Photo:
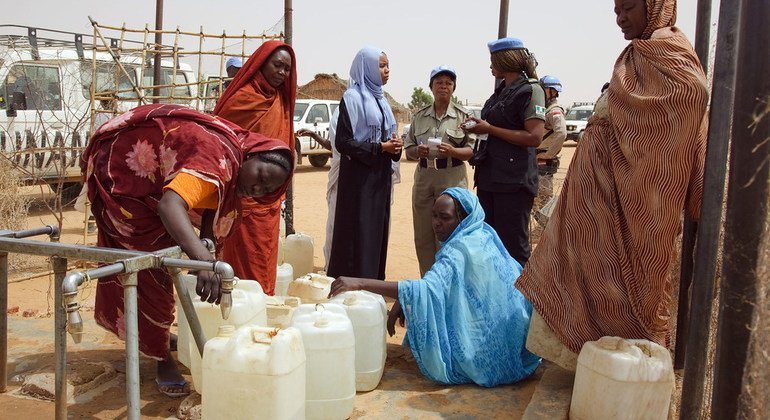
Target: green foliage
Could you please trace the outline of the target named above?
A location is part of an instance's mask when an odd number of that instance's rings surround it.
[[[433,100],[432,101],[432,96],[421,88],[415,87],[411,96],[411,102],[407,105],[413,110],[421,108],[431,104]]]

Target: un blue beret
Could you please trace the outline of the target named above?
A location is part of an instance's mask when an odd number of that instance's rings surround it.
[[[503,38],[501,39],[495,40],[488,43],[488,46],[490,53],[494,53],[500,51],[512,49],[525,49],[524,43],[520,39],[514,38]]]
[[[431,72],[429,80],[433,81],[433,78],[440,74],[445,74],[449,75],[454,82],[456,79],[456,74],[455,70],[451,67],[445,65],[441,65],[434,68]]]

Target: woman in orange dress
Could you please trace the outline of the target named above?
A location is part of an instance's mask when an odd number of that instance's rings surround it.
[[[251,56],[227,88],[214,109],[214,114],[233,122],[246,130],[284,141],[293,153],[294,149],[293,116],[296,88],[296,72],[294,52],[287,44],[277,41],[268,41],[259,47]],[[233,266],[236,275],[243,279],[258,280],[266,294],[272,295],[274,291],[277,265],[281,200],[267,205],[260,204],[249,198],[243,198],[241,205],[243,210],[241,224],[221,248],[221,258]]]

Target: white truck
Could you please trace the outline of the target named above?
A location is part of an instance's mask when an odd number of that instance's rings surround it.
[[[303,128],[314,132],[324,138],[328,139],[329,135],[329,124],[332,115],[339,105],[339,101],[329,100],[305,99],[298,99],[295,103],[295,107],[293,119],[295,132]],[[307,156],[312,166],[317,167],[323,167],[331,157],[332,152],[324,148],[317,142],[309,136],[301,136],[296,138],[296,150],[298,160],[301,164],[303,156]]]
[[[593,112],[593,104],[589,105],[585,104],[575,106],[571,107],[567,113],[566,118],[567,139],[576,141],[576,142],[582,139],[583,133],[587,125],[587,122]]]
[[[120,90],[115,101],[118,113],[140,105],[139,97],[152,95],[151,90],[133,91],[133,86],[152,86],[153,70],[151,66],[142,68],[141,58],[127,56],[121,57],[120,62],[128,74],[123,73],[108,53],[98,52],[94,61],[92,46],[83,43],[84,35],[10,25],[0,25],[0,153],[12,162],[24,182],[30,185],[46,183],[62,190],[66,202],[79,192],[80,171],[79,159],[91,133],[91,118],[92,92],[96,93]],[[194,107],[197,88],[193,83],[196,79],[191,67],[182,63],[175,70],[170,62],[162,61],[162,84],[175,84],[173,95],[178,98],[172,102]],[[54,34],[55,38],[44,38],[37,36],[44,31]],[[170,88],[161,88],[160,96],[170,96]],[[19,32],[20,28],[28,31],[27,35],[10,34],[7,32]],[[113,115],[104,113],[99,115],[105,119]],[[94,100],[94,107],[99,108],[99,102]]]

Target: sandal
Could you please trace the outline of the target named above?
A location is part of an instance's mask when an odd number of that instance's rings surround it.
[[[182,379],[181,381],[165,381],[161,382],[158,378],[155,379],[159,392],[160,392],[168,397],[173,398],[178,398],[186,396],[190,394],[190,388],[189,384],[186,380]],[[164,388],[180,389],[184,390],[180,392],[175,392],[162,389]]]

